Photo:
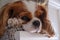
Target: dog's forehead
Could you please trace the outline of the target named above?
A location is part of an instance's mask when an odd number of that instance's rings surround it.
[[[36,5],[37,7],[36,2],[30,1],[26,2],[28,1],[23,1],[23,2],[26,6],[28,10],[29,11],[34,14],[34,13],[36,10]]]

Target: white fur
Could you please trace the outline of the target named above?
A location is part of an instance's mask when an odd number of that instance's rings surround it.
[[[37,33],[41,32],[42,26],[42,22],[39,20],[41,19],[39,19],[35,17],[36,18],[34,18],[29,22],[28,23],[23,25],[23,28],[27,31],[31,32],[32,33],[37,32]],[[37,28],[35,29],[32,23],[36,20],[37,20],[41,23],[40,24],[39,28]]]
[[[22,22],[21,24],[22,21],[20,19],[14,18],[9,18],[8,20],[8,24],[9,28],[11,25],[12,27],[17,26],[21,26]]]
[[[28,1],[23,1],[26,6],[29,12],[30,11],[33,15],[34,17],[34,13],[36,10],[36,6],[37,6],[36,2]]]
[[[23,1],[23,2],[26,6],[29,12],[31,12],[33,16],[32,20],[26,24],[23,25],[24,30],[28,31],[32,33],[37,32],[37,33],[41,32],[42,26],[42,22],[39,20],[41,19],[36,18],[34,12],[36,11],[37,3],[32,1],[25,1],[27,0]],[[40,22],[40,24],[39,28],[35,29],[32,23],[34,21],[37,20]]]

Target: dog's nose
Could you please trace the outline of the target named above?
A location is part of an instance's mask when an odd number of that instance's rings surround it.
[[[35,27],[39,27],[40,26],[40,22],[37,20],[36,19],[33,23],[33,24]]]

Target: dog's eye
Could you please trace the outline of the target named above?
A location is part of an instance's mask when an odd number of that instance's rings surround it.
[[[26,16],[21,17],[21,19],[25,21],[30,21],[30,19]]]

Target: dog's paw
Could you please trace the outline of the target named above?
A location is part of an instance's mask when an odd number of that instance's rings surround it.
[[[13,26],[13,19],[12,18],[8,19],[8,23],[7,21],[8,26]]]
[[[8,20],[8,26],[18,26],[19,22],[18,22],[17,18],[11,18],[9,19]]]

